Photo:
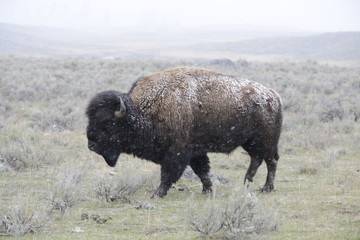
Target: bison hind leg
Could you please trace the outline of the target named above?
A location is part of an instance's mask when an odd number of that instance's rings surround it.
[[[277,163],[279,158],[278,156],[276,160],[276,158],[272,159],[271,158],[266,160],[265,161],[267,165],[267,170],[268,170],[266,182],[264,186],[261,190],[261,192],[270,192],[275,190],[274,187],[274,183],[275,175],[277,167]]]
[[[277,167],[277,160],[274,158],[265,158],[265,160],[267,167],[267,176],[265,184],[261,190],[261,192],[265,192],[264,193],[273,191],[274,189],[274,183],[275,175]],[[251,156],[251,160],[250,165],[245,176],[244,183],[245,184],[248,182],[252,182],[255,175],[259,167],[262,163],[264,159],[263,157],[255,156]]]
[[[247,181],[252,182],[257,170],[264,160],[265,160],[267,167],[268,173],[267,171],[267,176],[266,181],[264,186],[261,190],[261,192],[270,192],[274,190],[274,183],[275,175],[277,168],[277,164],[279,157],[277,149],[277,145],[273,144],[269,144],[265,145],[260,141],[249,141],[242,146],[249,154],[251,158],[250,165],[245,176],[244,183],[245,185]]]
[[[209,176],[210,167],[209,160],[208,156],[205,154],[206,155],[197,156],[192,158],[190,162],[190,165],[194,172],[200,179],[203,185],[203,188],[202,193],[205,194],[212,193],[212,184],[211,180]]]
[[[255,175],[259,167],[262,163],[263,162],[263,158],[256,155],[251,155],[251,161],[248,169],[245,176],[244,183],[245,184],[246,184],[248,180],[248,182],[253,182],[253,178]]]

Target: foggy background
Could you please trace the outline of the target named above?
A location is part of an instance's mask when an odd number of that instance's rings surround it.
[[[307,0],[299,1],[277,0],[273,1],[259,0],[250,1],[228,0],[198,0],[194,1],[190,0],[174,1],[170,0],[156,0],[152,1],[142,0],[123,1],[109,0],[65,0],[61,1],[51,0],[33,0],[29,1],[23,0],[0,0],[0,22],[24,25],[33,25],[66,28],[88,28],[109,26],[114,27],[133,27],[141,29],[163,27],[197,27],[209,25],[254,25],[272,28],[285,28],[306,31],[360,31],[360,2],[355,0]]]
[[[30,1],[20,0],[0,0],[0,54],[70,56],[135,57],[207,58],[222,57],[233,59],[241,57],[259,60],[273,58],[300,58],[356,60],[360,59],[360,2],[355,0],[318,0],[290,1],[282,0],[268,1],[256,0],[252,1],[222,0],[208,1],[202,0],[192,1],[188,0],[176,1],[157,0],[153,1],[139,0],[126,1],[106,0],[99,1],[91,0],[34,0]]]

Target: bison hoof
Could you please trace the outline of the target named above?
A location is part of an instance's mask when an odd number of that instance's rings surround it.
[[[152,194],[151,199],[160,198],[164,198],[162,197],[166,196],[167,192],[166,192],[162,189],[157,189],[153,195]]]
[[[244,180],[244,185],[247,189],[248,188],[250,187],[250,183],[254,180],[250,179],[250,180],[246,178]]]
[[[249,184],[251,182],[253,182],[253,178],[249,176],[246,176],[244,180],[244,185]]]
[[[202,193],[202,194],[207,195],[208,194],[212,194],[212,192],[213,192],[211,187],[207,188],[203,188]]]
[[[155,192],[151,197],[151,199],[155,199],[162,198],[166,195],[160,195]]]
[[[265,185],[260,191],[262,192],[260,193],[268,193],[274,191],[275,191],[274,186]]]

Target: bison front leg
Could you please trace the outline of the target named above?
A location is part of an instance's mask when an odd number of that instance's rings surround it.
[[[204,194],[211,193],[212,191],[212,183],[210,178],[209,175],[210,168],[209,159],[206,154],[202,156],[200,156],[192,158],[190,162],[190,165],[194,172],[200,179],[203,185],[203,188],[202,193]]]
[[[152,198],[159,197],[164,197],[167,193],[171,186],[179,180],[183,173],[188,163],[188,157],[185,153],[179,152],[178,151],[174,154],[167,154],[167,156],[161,164],[161,181],[160,185],[153,195]]]
[[[267,170],[268,170],[266,182],[264,186],[261,190],[263,192],[269,192],[274,190],[274,182],[277,166],[277,160],[273,159],[267,159],[269,160],[265,160],[265,161],[267,165]]]

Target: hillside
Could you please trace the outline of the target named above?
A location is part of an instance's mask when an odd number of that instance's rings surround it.
[[[42,27],[24,26],[0,23],[0,55],[12,54],[21,55],[41,55],[52,56],[73,54],[76,49],[90,49],[97,46],[93,40],[93,36],[89,34],[63,29],[50,28]]]
[[[224,43],[218,43],[195,45],[192,49],[201,50],[221,51],[234,52],[244,54],[268,54],[285,55],[296,58],[317,59],[346,60],[360,60],[360,32],[339,32],[337,33],[327,33],[302,37],[288,37],[268,38],[245,40],[236,42]]]
[[[64,56],[85,56],[145,58],[163,57],[170,58],[193,58],[220,57],[217,52],[222,52],[221,57],[230,58],[238,58],[244,55],[275,55],[284,56],[296,59],[360,60],[360,32],[344,32],[309,35],[309,33],[272,31],[261,29],[249,29],[232,27],[226,28],[216,27],[212,28],[206,27],[199,29],[141,29],[119,29],[115,28],[78,31],[62,29],[14,25],[0,23],[0,55],[6,55],[10,54],[21,55]]]

